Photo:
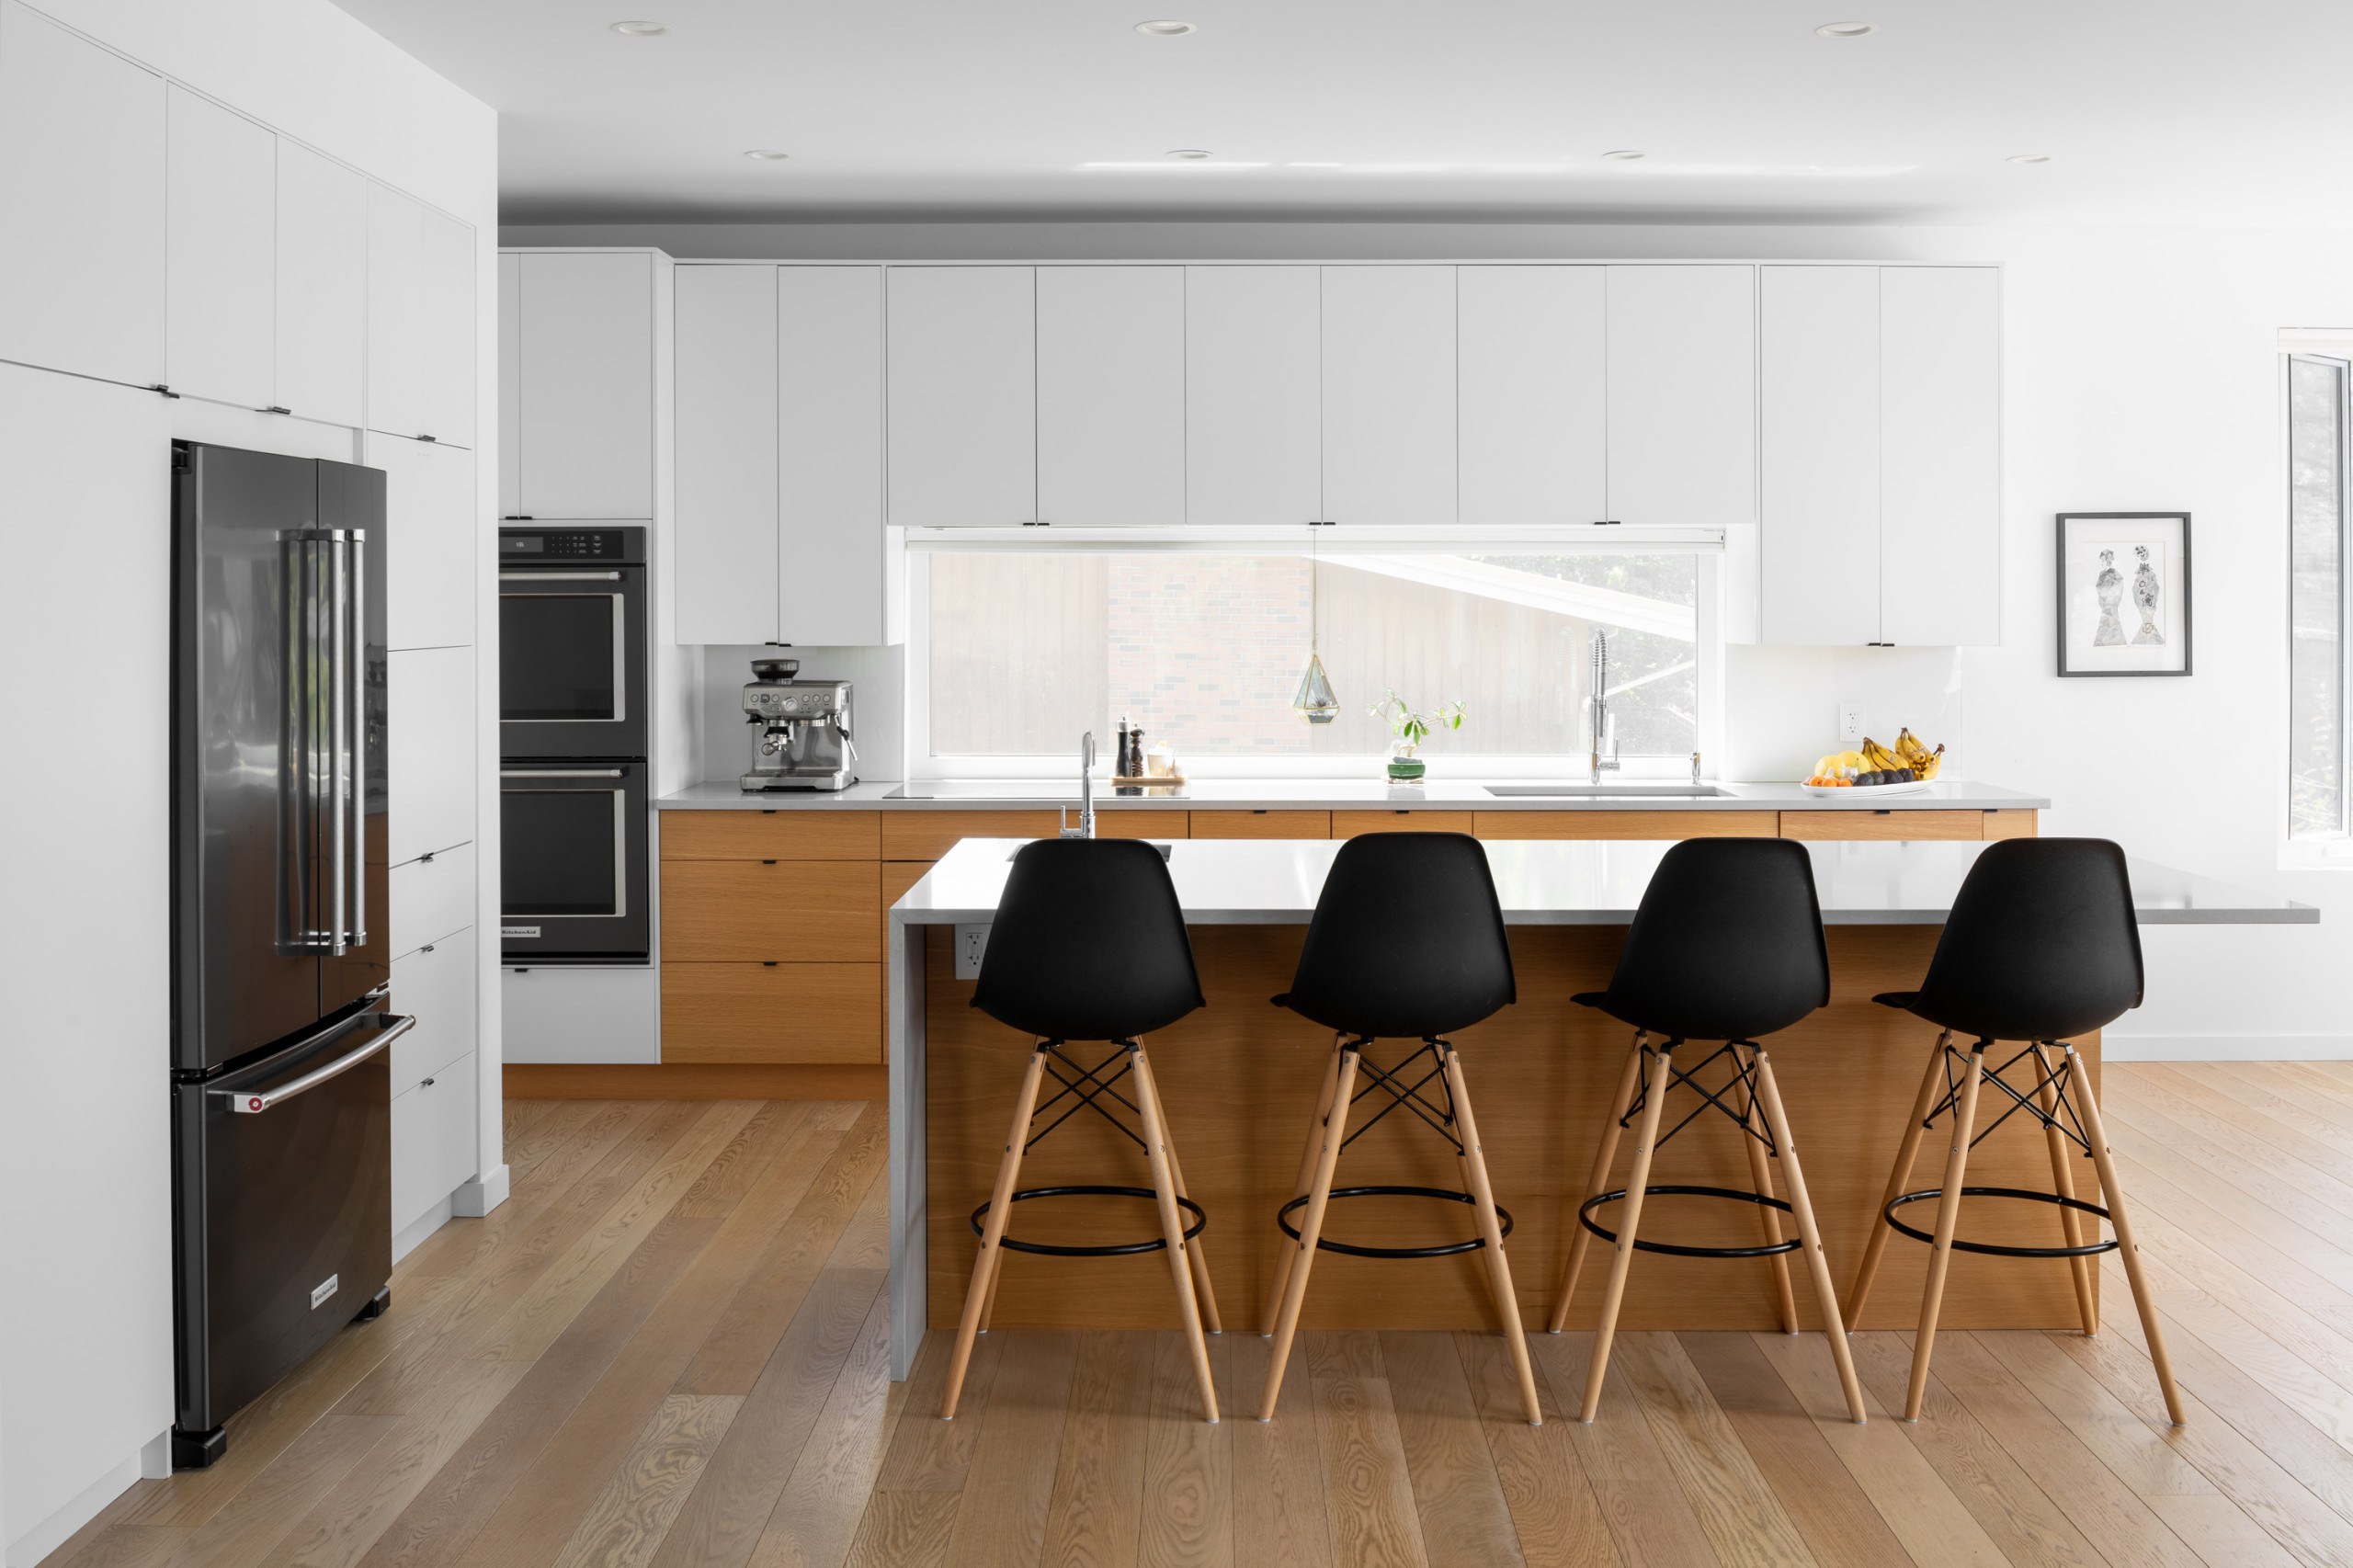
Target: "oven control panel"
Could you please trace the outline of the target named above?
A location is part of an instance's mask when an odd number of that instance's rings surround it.
[[[644,562],[644,529],[638,528],[501,528],[499,534],[499,555],[502,565],[569,564],[583,562],[636,563]]]

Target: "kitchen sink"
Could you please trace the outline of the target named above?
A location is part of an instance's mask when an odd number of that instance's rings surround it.
[[[1714,786],[1662,781],[1657,783],[1498,785],[1483,786],[1490,795],[1499,798],[1540,799],[1666,799],[1733,798],[1733,792]]]

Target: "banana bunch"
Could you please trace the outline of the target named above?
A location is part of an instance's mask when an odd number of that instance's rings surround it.
[[[1860,750],[1829,754],[1818,759],[1813,773],[1804,782],[1814,787],[1866,787],[1935,778],[1939,768],[1944,747],[1940,744],[1932,751],[1905,727],[1893,748],[1866,737]]]
[[[1937,777],[1945,747],[1940,743],[1932,753],[1907,727],[1900,733],[1894,750],[1904,767],[1908,767],[1915,779],[1927,780]]]

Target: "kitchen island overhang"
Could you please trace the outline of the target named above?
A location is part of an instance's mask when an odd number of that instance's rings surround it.
[[[1203,1242],[1231,1330],[1255,1331],[1279,1239],[1273,1214],[1287,1199],[1329,1036],[1267,1000],[1285,988],[1337,840],[1176,840],[1168,859],[1211,1005],[1150,1040],[1173,1131],[1186,1151],[1189,1188],[1211,1218]],[[1513,940],[1519,1003],[1456,1039],[1475,1093],[1498,1200],[1516,1219],[1508,1250],[1524,1313],[1544,1318],[1592,1150],[1631,1031],[1567,998],[1606,985],[1627,925],[1667,842],[1493,841],[1483,844]],[[974,1250],[968,1211],[987,1196],[1015,1082],[1034,1042],[967,1006],[972,982],[954,979],[952,926],[989,922],[1020,839],[965,839],[889,911],[892,1376],[904,1380],[932,1318],[935,1287],[954,1312]],[[1935,1029],[1915,1017],[1870,1004],[1872,993],[1915,987],[1981,842],[1810,843],[1833,965],[1831,1006],[1768,1040],[1804,1156],[1834,1276],[1843,1289],[1860,1256]],[[1326,1255],[1304,1326],[1494,1329],[1475,1255],[1408,1263]],[[1162,1261],[1146,1255],[1113,1260],[1017,1256],[1006,1269],[995,1322],[1005,1327],[1174,1327]],[[1778,1327],[1763,1264],[1643,1256],[1630,1285],[1622,1326],[1630,1330]],[[2076,1322],[2068,1270],[2034,1260],[1972,1256],[1955,1267],[1944,1319],[1952,1327],[2052,1327]],[[2130,866],[2141,924],[2309,924],[2316,909],[2137,859]],[[1439,1142],[1394,1117],[1349,1151],[1342,1180],[1452,1187],[1460,1178]],[[1124,1180],[1134,1157],[1107,1127],[1074,1124],[1032,1155],[1022,1184]],[[1656,1180],[1745,1187],[1745,1159],[1731,1130],[1697,1128],[1662,1153]],[[1757,1221],[1745,1206],[1658,1200],[1644,1229],[1709,1245],[1754,1242]],[[1994,1132],[1972,1164],[1970,1185],[2048,1186],[2045,1142],[2022,1124]],[[1370,1199],[1336,1213],[1331,1234],[1444,1241],[1462,1220]],[[1027,1228],[1096,1242],[1151,1233],[1148,1206],[1112,1203],[1022,1216]],[[1927,1249],[1892,1250],[1863,1327],[1910,1327]],[[2058,1224],[2045,1205],[1986,1203],[1968,1220],[1973,1235],[2048,1244]],[[1586,1283],[1569,1325],[1590,1317],[1595,1289]],[[2097,1079],[2097,1038],[2075,1042]],[[1403,1058],[1413,1041],[1374,1048]]]

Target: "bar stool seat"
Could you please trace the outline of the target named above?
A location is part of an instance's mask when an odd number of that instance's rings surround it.
[[[1219,1421],[1218,1403],[1203,1333],[1221,1327],[1200,1238],[1208,1215],[1188,1194],[1142,1036],[1165,1028],[1205,1005],[1177,896],[1158,850],[1140,840],[1052,839],[1032,842],[1016,855],[995,917],[972,1006],[1039,1040],[1027,1064],[991,1198],[972,1211],[971,1225],[981,1239],[942,1398],[941,1420],[953,1419],[975,1338],[987,1329],[1006,1250],[1062,1256],[1112,1257],[1165,1249],[1207,1420]],[[1081,1184],[1017,1189],[1023,1154],[1069,1118],[1090,1108],[1143,1150],[1153,1177],[1151,1187]],[[1040,1199],[1107,1196],[1154,1199],[1162,1234],[1131,1243],[1078,1245],[1017,1239],[1006,1234],[1013,1204]],[[1107,1041],[1111,1051],[1091,1065],[1066,1053],[1071,1041]],[[1038,1096],[1047,1075],[1061,1088],[1041,1105]],[[1067,1098],[1072,1104],[1034,1133],[1031,1128]],[[1131,1129],[1115,1108],[1122,1108],[1139,1124]],[[1134,1098],[1120,1091],[1130,1078]]]
[[[1548,1329],[1562,1332],[1592,1235],[1613,1244],[1613,1259],[1591,1355],[1581,1420],[1597,1416],[1632,1255],[1636,1251],[1709,1258],[1768,1258],[1783,1329],[1799,1332],[1787,1255],[1801,1252],[1825,1323],[1828,1346],[1854,1422],[1867,1419],[1813,1212],[1768,1055],[1756,1040],[1799,1023],[1830,999],[1828,960],[1810,858],[1802,843],[1778,839],[1694,839],[1678,844],[1665,854],[1645,890],[1608,991],[1576,994],[1573,1001],[1605,1012],[1636,1030],[1582,1199]],[[1653,1158],[1661,1146],[1711,1108],[1735,1123],[1747,1157],[1753,1189],[1650,1183]],[[1751,1246],[1703,1246],[1642,1239],[1637,1233],[1645,1199],[1665,1195],[1745,1202],[1758,1209],[1766,1240]],[[1621,1128],[1639,1117],[1633,1164],[1624,1187],[1605,1191]],[[1678,1086],[1698,1092],[1701,1103],[1662,1135],[1659,1131],[1667,1095]],[[1677,1051],[1692,1038],[1725,1042],[1688,1071],[1676,1063]],[[1595,1218],[1597,1209],[1623,1204],[1620,1231],[1608,1230]],[[1720,1061],[1730,1066],[1727,1081],[1711,1090],[1700,1076]],[[1775,1197],[1768,1157],[1779,1160],[1790,1197]],[[1785,1241],[1777,1216],[1790,1214],[1800,1234]]]

